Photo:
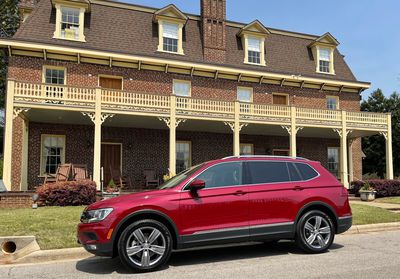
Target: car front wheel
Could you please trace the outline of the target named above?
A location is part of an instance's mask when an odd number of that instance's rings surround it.
[[[309,253],[321,253],[326,251],[330,247],[333,242],[335,233],[334,226],[331,219],[328,215],[321,211],[317,210],[311,210],[313,211],[306,212],[299,220],[296,227],[296,242],[299,247],[305,251]]]
[[[124,230],[118,242],[118,253],[123,264],[130,269],[137,272],[144,272],[153,271],[159,268],[167,262],[170,256],[172,248],[172,244],[171,235],[167,227],[163,224],[154,220],[142,220],[133,223]]]

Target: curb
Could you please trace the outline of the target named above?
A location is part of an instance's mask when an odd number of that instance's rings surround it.
[[[393,222],[389,223],[370,224],[366,225],[353,225],[349,230],[342,234],[344,235],[359,234],[372,232],[391,231],[396,230],[400,230],[400,222]]]
[[[7,264],[25,264],[40,263],[56,261],[61,261],[76,260],[85,259],[90,257],[94,257],[94,255],[88,252],[83,248],[65,248],[67,249],[44,250],[37,251],[30,254],[20,259],[13,262]],[[354,225],[347,231],[340,235],[350,235],[367,233],[372,232],[391,231],[396,230],[400,230],[400,222],[393,222],[391,223],[386,223],[363,225]]]
[[[46,250],[42,250],[34,252],[24,257],[12,262],[12,264],[22,264],[39,263],[56,261],[65,260],[76,260],[88,258],[94,256],[94,255],[88,252],[83,248],[77,247],[79,248],[68,248],[62,249]]]

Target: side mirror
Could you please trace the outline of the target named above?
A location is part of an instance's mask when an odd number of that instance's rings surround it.
[[[197,179],[190,183],[189,188],[192,193],[197,193],[198,190],[205,188],[205,181]]]

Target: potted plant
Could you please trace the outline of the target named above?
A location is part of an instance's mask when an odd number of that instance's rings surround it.
[[[103,199],[106,199],[118,196],[119,194],[119,190],[112,178],[108,184],[105,192],[103,192]]]
[[[361,187],[359,191],[361,200],[364,201],[371,201],[375,200],[375,196],[376,192],[372,186],[367,182],[365,182],[362,187]]]

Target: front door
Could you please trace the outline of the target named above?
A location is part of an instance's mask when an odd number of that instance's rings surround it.
[[[104,183],[104,187],[107,187],[108,183],[110,182],[111,178],[110,168],[114,169],[118,169],[121,170],[121,144],[109,144],[103,143],[101,146],[101,166],[103,167]]]
[[[181,222],[182,226],[180,229],[184,243],[189,246],[195,242],[201,242],[205,243],[209,241],[226,239],[247,240],[248,236],[248,203],[247,186],[242,184],[242,162],[228,162],[215,165],[207,169],[195,178],[205,181],[205,188],[198,191],[197,196],[193,195],[190,191],[182,191],[180,204]]]

